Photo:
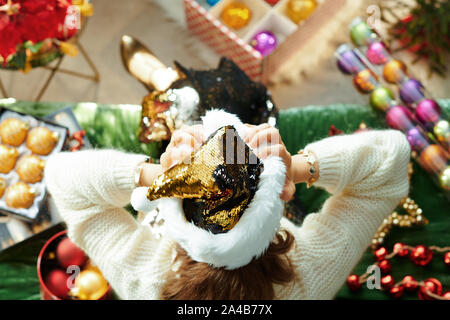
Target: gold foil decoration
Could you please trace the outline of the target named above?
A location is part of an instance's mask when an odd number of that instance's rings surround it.
[[[198,226],[214,233],[226,232],[234,227],[256,192],[259,176],[263,168],[262,163],[243,141],[232,126],[225,126],[216,131],[197,152],[191,155],[190,159],[171,168],[157,178],[149,189],[147,196],[150,201],[166,197],[183,198],[183,208],[187,220],[192,222]]]
[[[59,139],[59,135],[57,132],[53,132],[45,127],[36,127],[31,130],[28,135],[26,143],[27,147],[34,153],[40,155],[49,155],[56,145]]]
[[[41,181],[44,175],[45,161],[41,159],[35,155],[28,155],[23,157],[18,161],[16,171],[20,179],[25,182],[30,183],[36,183]]]
[[[6,188],[6,184],[4,179],[0,177],[0,198],[2,198],[5,190]]]
[[[3,121],[0,125],[0,136],[2,143],[17,147],[25,141],[29,127],[27,123],[15,118],[10,118]]]
[[[17,159],[19,156],[17,149],[13,147],[9,147],[5,145],[0,145],[0,173],[4,174],[8,173],[15,167]]]
[[[36,196],[36,190],[23,182],[17,182],[9,187],[6,191],[5,201],[8,206],[14,208],[18,209],[19,208],[23,208],[27,209],[32,206],[33,203]]]

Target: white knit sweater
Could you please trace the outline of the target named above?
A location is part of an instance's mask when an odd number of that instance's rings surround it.
[[[314,185],[324,188],[332,194],[318,213],[309,214],[300,228],[283,218],[281,225],[294,235],[296,243],[289,255],[296,268],[299,280],[288,286],[275,285],[276,299],[332,299],[340,288],[370,243],[372,237],[384,219],[408,193],[407,169],[410,155],[410,148],[404,135],[398,131],[389,130],[381,131],[375,130],[356,134],[330,137],[308,145],[305,149],[313,151],[319,160],[320,178]],[[159,299],[165,275],[171,268],[174,250],[174,241],[165,237],[157,239],[147,226],[140,225],[123,207],[128,204],[134,187],[134,176],[136,165],[143,160],[145,156],[128,154],[112,150],[103,150],[56,154],[48,159],[45,174],[46,183],[68,227],[69,236],[99,267],[117,294],[124,299]]]

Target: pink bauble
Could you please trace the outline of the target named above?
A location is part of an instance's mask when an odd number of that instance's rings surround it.
[[[386,121],[389,127],[399,130],[406,131],[415,126],[412,120],[413,116],[410,110],[404,106],[396,106],[391,108],[390,108],[386,114]]]
[[[277,44],[277,40],[275,36],[272,32],[268,31],[262,31],[255,34],[250,43],[254,49],[261,53],[262,56],[265,56],[269,54],[276,48]]]
[[[79,248],[68,238],[63,238],[58,245],[56,251],[56,257],[61,267],[66,268],[72,265],[78,266],[82,266],[87,261],[87,257],[83,251]]]
[[[441,112],[441,108],[440,107],[437,103],[436,101],[429,99],[425,99],[418,103],[418,104],[415,110],[415,114],[417,118],[420,122],[428,127],[431,125],[431,127],[439,120]]]
[[[367,57],[370,62],[379,65],[384,64],[388,61],[389,57],[385,44],[382,42],[373,42],[368,48],[366,54]]]
[[[67,295],[70,290],[70,289],[67,284],[67,280],[69,279],[69,274],[68,274],[63,271],[59,269],[54,269],[56,270],[53,270],[49,273],[48,274],[45,279],[45,284],[49,291],[56,296],[62,299],[67,296]]]

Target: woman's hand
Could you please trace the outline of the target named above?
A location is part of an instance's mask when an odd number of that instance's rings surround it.
[[[293,181],[291,168],[292,160],[290,153],[287,150],[282,140],[278,130],[267,124],[263,124],[258,126],[246,125],[251,129],[244,140],[254,151],[259,158],[264,159],[270,156],[279,156],[285,164],[286,168],[286,178],[284,188],[280,197],[283,201],[288,201],[292,199],[295,192],[295,185]]]
[[[165,171],[175,165],[184,161],[188,161],[192,153],[197,150],[201,147],[204,141],[203,133],[203,129],[202,125],[197,125],[189,126],[185,125],[178,130],[174,131],[170,142],[166,150],[161,156],[160,161],[163,171]]]

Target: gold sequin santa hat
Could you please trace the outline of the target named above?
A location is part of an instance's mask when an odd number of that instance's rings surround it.
[[[182,246],[193,260],[232,270],[246,265],[254,258],[263,254],[270,244],[279,229],[283,210],[283,203],[280,197],[285,181],[285,167],[280,157],[273,156],[262,160],[258,159],[249,147],[243,141],[249,130],[235,115],[219,110],[211,110],[202,118],[204,136],[209,137],[202,147],[192,156],[190,162],[176,165],[157,178],[150,188],[138,188],[133,192],[131,203],[136,210],[148,212],[156,207],[165,222],[165,232]],[[256,184],[252,190],[252,180]]]

